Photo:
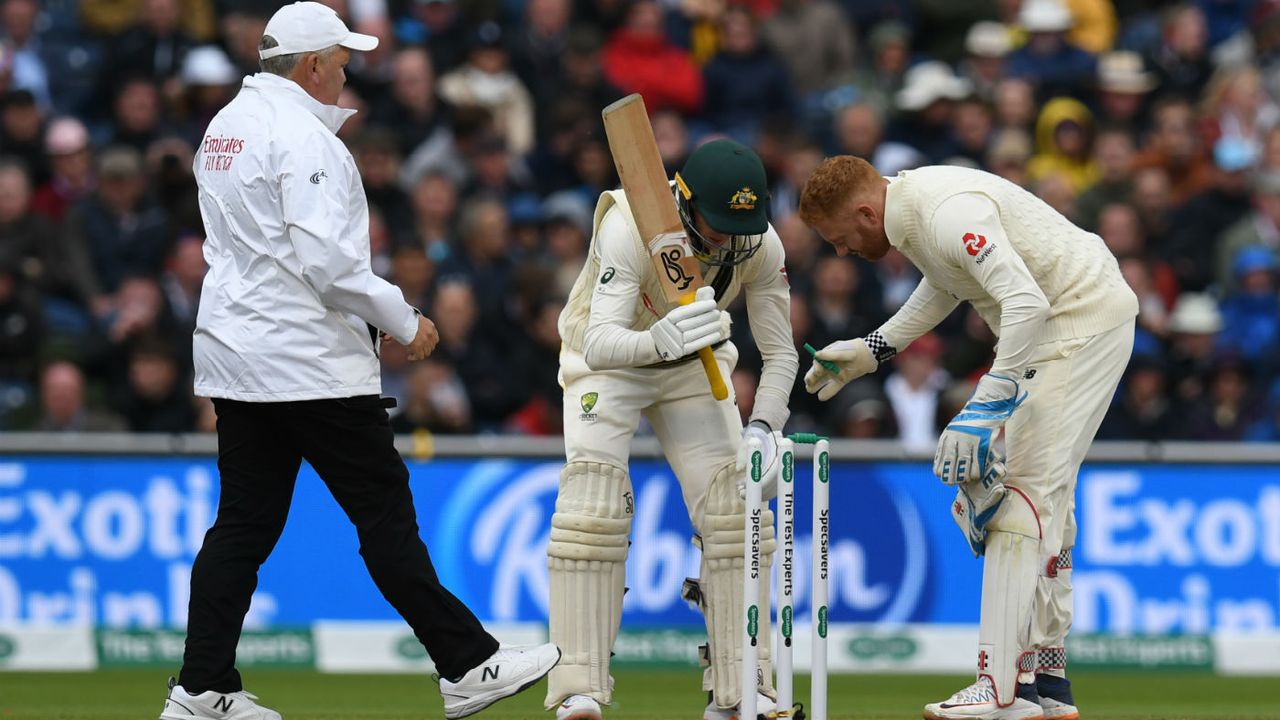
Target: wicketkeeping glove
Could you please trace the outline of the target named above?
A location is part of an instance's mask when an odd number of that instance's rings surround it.
[[[986,477],[990,469],[990,460],[996,435],[1026,397],[1026,392],[1020,395],[1017,382],[1009,377],[987,373],[979,380],[973,393],[962,409],[943,431],[938,443],[934,464],[935,475],[945,484],[961,484],[972,480]]]
[[[993,450],[988,459],[988,470],[981,480],[972,480],[957,486],[957,493],[951,507],[953,519],[959,527],[975,556],[983,556],[988,532],[986,528],[1002,505],[1008,491],[1002,481],[1006,473],[1004,459]]]
[[[780,472],[776,440],[765,424],[759,421],[753,421],[743,430],[736,461],[737,484],[740,497],[745,498],[746,483],[750,469],[750,456],[749,439],[755,437],[760,439],[762,456],[761,469],[761,484],[762,498],[766,502],[777,495],[777,480]]]

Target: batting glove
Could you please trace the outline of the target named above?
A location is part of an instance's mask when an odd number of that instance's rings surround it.
[[[750,438],[760,439],[762,456],[761,469],[761,485],[762,497],[766,502],[777,495],[777,482],[780,471],[776,441],[773,434],[762,421],[752,421],[743,431],[737,454],[736,468],[739,496],[745,499],[746,485],[750,468]]]
[[[1018,383],[1010,377],[988,373],[979,380],[973,393],[963,408],[945,428],[939,440],[934,462],[934,472],[944,484],[955,485],[986,477],[990,469],[994,441],[1001,428],[1026,397],[1026,393],[1019,394]]]
[[[829,400],[851,381],[875,371],[879,363],[862,337],[857,339],[837,341],[828,345],[817,352],[816,359],[804,378],[806,390],[811,393],[816,393],[821,401]],[[839,366],[839,373],[833,373],[822,365],[818,360],[831,362]]]
[[[721,314],[716,305],[713,288],[706,286],[698,290],[692,303],[674,308],[650,328],[649,333],[662,360],[667,361],[683,358],[723,339],[723,324]]]

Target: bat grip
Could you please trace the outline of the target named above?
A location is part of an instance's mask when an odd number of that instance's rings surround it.
[[[718,401],[728,399],[728,390],[711,347],[707,347],[698,351],[698,355],[711,387],[713,397]],[[680,298],[679,303],[686,306],[695,300],[695,293],[687,293]]]

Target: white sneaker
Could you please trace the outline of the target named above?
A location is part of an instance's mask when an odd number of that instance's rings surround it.
[[[927,704],[922,715],[927,720],[1044,720],[1045,716],[1040,704],[1015,696],[1012,703],[1003,707],[997,706],[995,689],[990,679],[983,675],[973,684],[957,692],[944,702]]]
[[[496,702],[525,690],[543,678],[559,661],[561,654],[559,648],[552,643],[535,646],[500,648],[488,659],[468,672],[455,683],[443,678],[438,682],[444,701],[445,717],[451,720],[467,717],[484,709]]]
[[[594,698],[584,695],[571,695],[562,702],[556,709],[556,720],[602,720],[602,708]]]
[[[1078,720],[1079,716],[1079,712],[1077,707],[1069,703],[1062,702],[1049,697],[1041,696],[1040,703],[1044,716],[1046,720]]]
[[[711,701],[704,710],[703,720],[757,720],[753,719],[740,718],[738,707],[726,709],[720,708]],[[757,717],[762,716],[766,718],[776,717],[776,705],[775,701],[762,693],[757,693]]]
[[[169,678],[169,691],[159,720],[282,720],[282,716],[275,711],[258,705],[255,701],[258,697],[243,690],[232,693],[220,693],[208,691],[193,695],[177,684],[175,678]]]

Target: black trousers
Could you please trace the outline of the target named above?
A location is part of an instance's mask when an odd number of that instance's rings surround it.
[[[407,622],[434,661],[442,678],[459,677],[495,653],[498,644],[466,606],[441,585],[419,532],[405,464],[394,447],[389,419],[379,396],[278,403],[253,403],[216,399],[221,493],[216,521],[207,533],[192,568],[187,640],[179,683],[189,692],[236,692],[243,688],[233,662],[261,563],[270,555],[285,525],[300,464],[304,458],[311,464],[356,528],[363,560],[378,589]]]

